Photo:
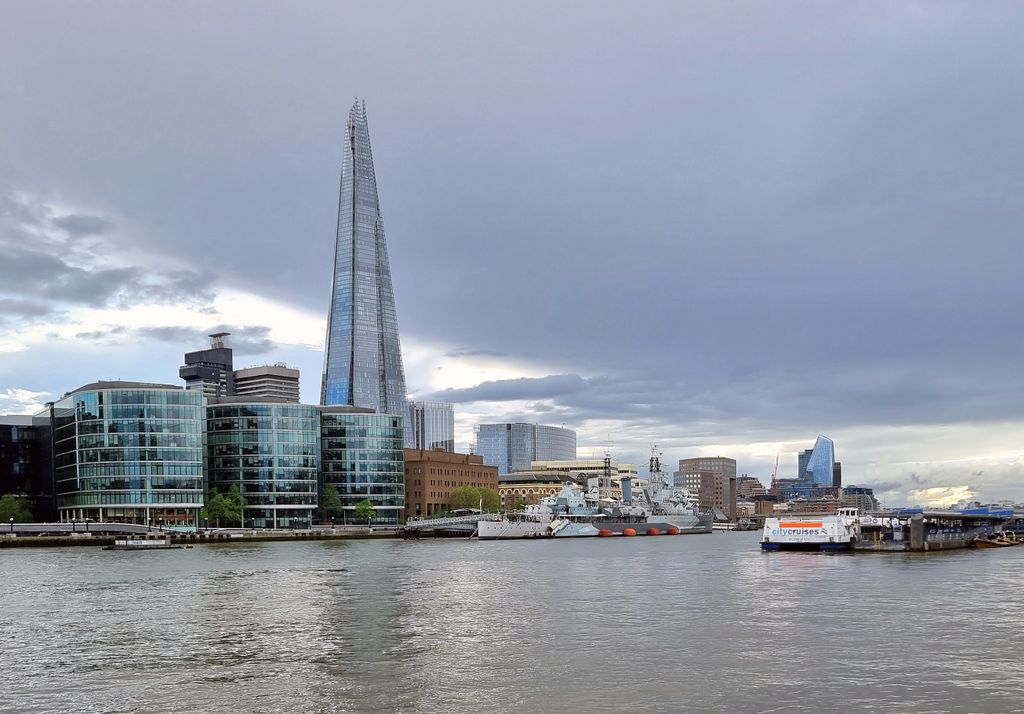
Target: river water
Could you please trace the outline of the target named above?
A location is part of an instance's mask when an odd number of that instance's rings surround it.
[[[506,542],[434,541],[358,541],[208,545],[186,550],[126,553],[90,548],[0,550],[0,712],[35,712],[578,712],[1024,712],[1024,548],[923,555],[760,553],[753,533],[717,533],[699,536]]]

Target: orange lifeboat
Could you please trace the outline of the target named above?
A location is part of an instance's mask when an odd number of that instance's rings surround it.
[[[680,529],[676,527],[672,526],[674,527],[669,527],[667,530],[667,534],[670,535],[679,535],[680,531]]]
[[[601,529],[598,533],[598,537],[610,537],[614,535],[613,531],[609,529]]]
[[[651,536],[656,536],[661,534],[661,531],[657,528],[651,527],[646,530],[646,535]]]
[[[636,536],[636,531],[632,528],[625,528],[622,533],[622,535],[627,536]]]

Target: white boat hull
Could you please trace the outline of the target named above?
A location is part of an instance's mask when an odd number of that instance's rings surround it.
[[[479,521],[477,535],[480,540],[488,540],[534,538],[543,538],[550,537],[547,528],[549,524],[526,520],[499,520],[497,521]]]

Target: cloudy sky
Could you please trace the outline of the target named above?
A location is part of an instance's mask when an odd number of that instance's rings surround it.
[[[767,480],[781,451],[780,475],[794,475],[797,454],[823,432],[835,440],[846,483],[876,486],[887,504],[947,503],[965,495],[1024,500],[1024,279],[1023,5],[965,2],[321,3],[10,3],[0,30],[0,413],[21,413],[97,377],[176,382],[182,352],[201,347],[214,326],[232,331],[238,366],[284,361],[302,370],[304,399],[317,401],[344,125],[353,98],[366,98],[410,393],[457,401],[458,444],[467,448],[479,420],[520,419],[577,428],[582,456],[598,455],[609,442],[619,460],[644,463],[654,442],[669,462],[703,453],[734,456],[742,471]]]

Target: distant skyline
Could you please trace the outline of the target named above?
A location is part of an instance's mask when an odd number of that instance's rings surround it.
[[[577,429],[581,456],[600,455],[609,441],[617,461],[643,464],[654,442],[667,460],[718,454],[737,459],[739,471],[767,479],[781,450],[780,475],[795,476],[797,455],[823,433],[833,439],[845,483],[873,487],[885,504],[948,504],[967,496],[1024,500],[1023,285],[1024,145],[1020,140],[1023,6],[1013,3],[688,3],[487,6],[448,2],[353,6],[308,2],[294,12],[242,2],[172,5],[37,3],[9,5],[0,38],[0,414],[23,413],[80,385],[108,377],[174,383],[183,353],[201,348],[216,328],[231,332],[237,367],[284,360],[302,372],[303,401],[318,403],[346,118],[354,96],[368,100],[409,397],[456,402],[456,446],[465,451],[478,422],[525,421]]]

